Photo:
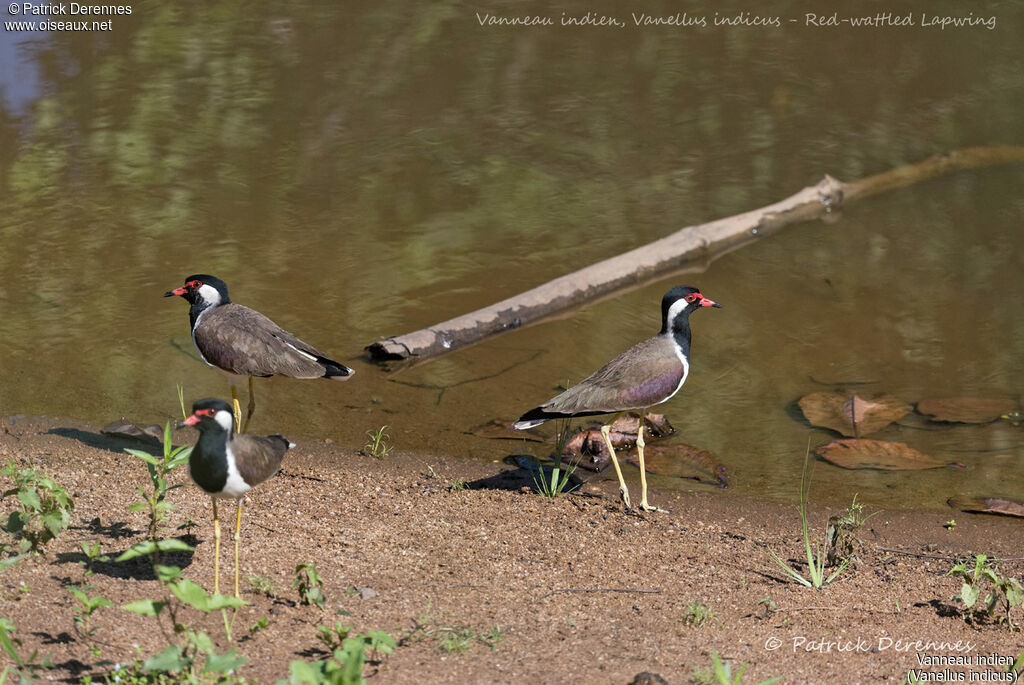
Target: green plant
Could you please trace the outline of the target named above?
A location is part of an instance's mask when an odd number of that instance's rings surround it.
[[[456,478],[451,484],[449,489],[452,491],[459,491],[468,489],[467,483],[460,478]]]
[[[826,556],[822,551],[821,545],[816,545],[816,550],[812,545],[809,532],[807,512],[807,506],[810,484],[808,475],[809,451],[809,441],[808,443],[801,479],[799,511],[802,527],[802,534],[808,565],[809,580],[787,564],[773,551],[769,549],[769,554],[775,563],[793,579],[807,587],[819,588],[831,582],[843,572],[850,565],[852,558],[848,556],[841,558],[837,567],[827,578],[824,574],[826,562]],[[856,504],[856,497],[853,504],[851,508]]]
[[[761,607],[761,618],[770,618],[777,612],[777,604],[769,594],[759,601],[758,605]]]
[[[6,476],[14,480],[14,486],[2,492],[0,499],[4,499],[13,494],[20,504],[19,509],[12,512],[3,526],[4,530],[20,539],[17,555],[4,559],[0,570],[16,562],[24,553],[41,551],[44,545],[58,536],[70,524],[70,513],[74,507],[72,499],[65,489],[50,478],[29,468],[20,469],[10,460],[7,466],[0,471],[0,476]]]
[[[344,637],[334,650],[331,658],[314,662],[292,661],[289,668],[290,676],[288,683],[316,685],[324,684],[337,685],[361,685],[366,682],[362,674],[363,668],[368,661],[378,663],[384,655],[391,654],[397,646],[395,638],[385,631],[376,630],[363,634]]]
[[[957,564],[945,574],[960,576],[962,583],[961,592],[953,597],[965,604],[964,618],[981,613],[992,619],[1000,608],[1003,614],[997,617],[997,621],[1001,622],[1005,621],[1012,631],[1017,628],[1012,619],[1012,613],[1015,606],[1024,609],[1024,586],[1014,577],[1000,577],[996,566],[989,563],[987,555],[977,554],[972,568],[966,560]],[[983,610],[974,608],[984,589],[985,580],[991,585],[982,600]]]
[[[709,605],[698,602],[691,602],[685,609],[683,620],[684,624],[699,628],[712,620],[718,621],[717,617]]]
[[[341,621],[336,621],[333,627],[323,626],[317,626],[318,638],[330,652],[340,648],[342,644],[352,631],[352,626],[347,626]]]
[[[383,425],[376,431],[368,431],[367,433],[369,440],[364,447],[364,452],[370,456],[380,459],[385,457],[390,452],[391,448],[388,442],[391,437],[385,432],[389,425]]]
[[[126,449],[126,452],[142,460],[146,465],[150,481],[150,491],[140,486],[135,489],[144,499],[131,505],[130,511],[146,511],[149,518],[147,540],[137,544],[117,557],[116,561],[121,562],[141,556],[150,556],[154,564],[159,563],[162,553],[174,551],[192,551],[192,547],[177,539],[163,539],[161,532],[161,526],[174,506],[166,499],[169,492],[183,486],[183,483],[168,486],[167,477],[171,471],[187,462],[192,450],[191,446],[173,447],[170,430],[170,423],[165,423],[162,456],[156,456],[140,450]]]
[[[489,647],[492,651],[496,649],[498,644],[504,640],[504,630],[498,625],[492,626],[486,633],[467,625],[461,625],[445,626],[440,624],[438,620],[431,617],[429,604],[427,610],[417,618],[411,631],[405,640],[412,641],[418,641],[424,639],[432,639],[436,641],[438,650],[443,652],[460,654],[466,652],[475,644],[479,642]]]
[[[304,605],[315,605],[323,611],[326,601],[326,597],[322,590],[323,582],[314,563],[310,562],[305,562],[296,566],[296,576],[292,583],[291,587],[298,591],[300,602]]]
[[[695,668],[693,674],[693,681],[705,685],[740,685],[747,666],[745,661],[733,674],[733,662],[729,660],[722,661],[716,650],[711,650],[712,667],[706,670]],[[758,685],[769,685],[780,681],[782,677],[776,677],[768,680],[762,681]]]
[[[268,616],[263,616],[250,626],[249,631],[250,635],[254,635],[263,630],[269,627],[270,621]]]
[[[16,676],[19,682],[26,685],[39,680],[38,672],[42,669],[47,669],[53,666],[48,657],[38,658],[38,649],[27,656],[22,656],[18,651],[22,645],[21,641],[12,635],[16,630],[13,624],[5,619],[0,619],[0,646],[10,659],[14,666],[6,666],[0,674],[0,685],[4,683],[10,675]]]
[[[264,575],[258,576],[251,575],[247,577],[247,581],[254,590],[272,600],[276,600],[278,597],[272,581],[269,576]]]
[[[863,505],[857,501],[857,496],[855,493],[852,503],[842,514],[830,517],[825,535],[826,557],[827,566],[832,567],[840,566],[846,560],[850,563],[859,563],[859,555],[863,548],[863,544],[857,534],[860,528],[879,511],[866,516],[863,512]]]
[[[1019,675],[1024,674],[1024,651],[1022,651],[1020,655],[1015,659],[1014,663],[1007,668],[1007,672],[1011,672],[1015,673]]]
[[[948,530],[954,530],[957,524],[956,523],[955,519],[950,519],[942,526]]]
[[[74,619],[76,631],[96,657],[101,652],[94,642],[94,635],[98,627],[92,625],[92,616],[99,608],[114,606],[111,601],[99,595],[91,597],[86,592],[94,588],[90,586],[77,587],[72,585],[66,589],[77,599],[77,604],[74,608]]]
[[[93,566],[98,562],[106,562],[110,560],[109,556],[102,554],[101,544],[97,541],[81,541],[80,546],[85,557],[85,561],[79,562],[83,565],[85,578],[94,575]]]
[[[556,445],[555,450],[556,457],[548,475],[542,465],[534,479],[535,490],[544,497],[553,499],[565,492],[570,492],[579,486],[569,487],[571,477],[577,468],[574,464],[566,468],[562,469],[562,455],[569,436],[570,420],[557,421]]]
[[[217,653],[213,641],[207,633],[196,630],[184,621],[186,609],[194,609],[206,614],[220,610],[224,613],[226,637],[231,640],[230,627],[224,609],[236,609],[246,603],[241,599],[217,594],[211,595],[197,583],[181,577],[181,570],[176,567],[156,565],[158,578],[170,592],[170,596],[162,600],[142,599],[125,604],[122,608],[142,616],[154,618],[170,644],[160,652],[144,660],[138,668],[142,673],[160,677],[175,673],[174,682],[196,683],[223,680],[248,660],[237,655],[237,648],[222,654]],[[171,629],[165,627],[165,618]]]

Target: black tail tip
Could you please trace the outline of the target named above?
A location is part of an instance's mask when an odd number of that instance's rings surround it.
[[[339,364],[327,364],[325,368],[324,378],[339,380],[345,380],[351,377],[355,372],[354,370],[346,366]]]

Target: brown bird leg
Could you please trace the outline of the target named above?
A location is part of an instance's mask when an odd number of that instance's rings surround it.
[[[610,437],[610,426],[618,415],[610,422],[602,426],[601,431],[603,438],[610,455],[620,486],[620,496],[628,512],[632,509],[628,489],[625,483]]]
[[[211,497],[213,515],[214,527],[215,555],[215,579],[214,594],[219,594],[219,562],[221,534],[216,499]]]
[[[647,501],[647,484],[644,454],[645,442],[644,438],[646,409],[642,409],[640,415],[640,420],[636,443],[638,454],[642,493],[642,498],[638,508],[644,511],[655,511],[663,513],[669,513],[665,510],[649,505]]]

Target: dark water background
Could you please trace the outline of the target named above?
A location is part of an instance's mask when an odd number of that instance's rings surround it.
[[[255,307],[310,342],[357,367],[351,383],[260,381],[255,431],[324,437],[358,449],[369,431],[387,423],[395,448],[424,456],[493,460],[537,446],[468,436],[470,428],[494,418],[511,420],[658,328],[658,300],[675,283],[694,284],[727,308],[695,315],[692,372],[684,390],[664,409],[686,442],[710,449],[730,470],[734,490],[792,499],[809,433],[816,444],[828,438],[793,418],[792,401],[837,381],[906,399],[969,394],[1018,397],[1024,384],[1024,168],[1015,166],[957,175],[856,204],[832,220],[795,226],[677,276],[393,375],[365,362],[362,346],[475,309],[688,225],[768,205],[827,174],[849,181],[962,146],[1024,142],[1024,77],[1020,48],[1021,2],[990,2],[971,8],[975,16],[996,16],[996,29],[922,27],[920,14],[964,16],[959,2],[907,3],[884,10],[913,15],[917,26],[901,28],[804,27],[806,11],[857,13],[847,6],[727,3],[705,9],[668,3],[531,5],[522,3],[164,3],[138,2],[106,32],[2,32],[0,114],[0,412],[55,415],[102,422],[122,416],[153,423],[177,415],[176,382],[190,399],[227,393],[225,380],[194,358],[184,303],[159,297],[194,272],[214,273],[229,283],[234,301]],[[1003,425],[933,432],[903,429],[882,434],[971,468],[917,473],[850,472],[821,463],[814,474],[818,496],[847,501],[853,493],[883,506],[940,506],[951,494],[1024,496],[1024,429]],[[630,13],[712,15],[780,15],[782,27],[633,27]],[[580,16],[589,10],[619,16],[627,27],[481,27],[475,14]],[[703,488],[688,481],[655,478],[657,487]]]

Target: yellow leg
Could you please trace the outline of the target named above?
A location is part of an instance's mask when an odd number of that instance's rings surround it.
[[[220,545],[221,534],[216,499],[211,497],[214,525],[215,559],[214,563],[215,569],[215,579],[214,594],[219,594],[219,567]]]
[[[625,506],[627,511],[632,509],[628,489],[625,483],[610,437],[610,424],[614,423],[614,419],[610,422],[602,426],[601,431],[603,438],[610,455],[620,486],[620,496]]]
[[[245,420],[244,426],[241,431],[243,433],[247,432],[248,426],[255,409],[255,404],[253,382],[253,377],[250,376],[248,380],[249,399],[246,419]]]
[[[234,589],[234,594],[236,598],[240,596],[239,591],[239,554],[240,532],[240,528],[242,512],[242,498],[239,498],[237,504],[236,524],[234,534],[234,562],[235,566]]]
[[[644,454],[645,442],[644,438],[646,409],[642,409],[640,415],[640,419],[637,440],[636,444],[637,446],[642,492],[642,499],[639,508],[644,511],[656,511],[664,513],[669,513],[665,510],[649,505],[647,501],[647,483]]]
[[[236,432],[241,432],[241,413],[240,406],[237,395],[237,389],[233,383],[231,386],[232,399],[234,418],[234,426]]]

